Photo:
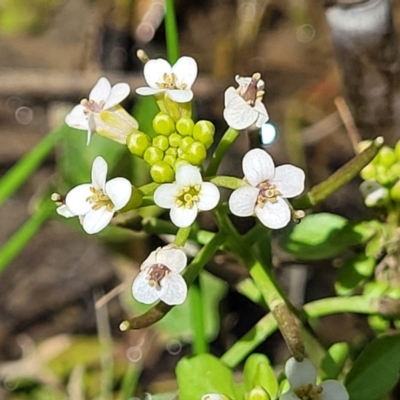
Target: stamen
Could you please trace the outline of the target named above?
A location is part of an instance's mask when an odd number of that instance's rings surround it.
[[[265,181],[260,183],[257,187],[259,190],[259,192],[256,203],[258,206],[262,208],[266,202],[275,203],[278,201],[278,197],[281,194],[274,184],[272,184],[268,181]]]
[[[201,189],[201,185],[195,184],[197,185],[192,186],[188,186],[183,188],[177,192],[175,204],[179,207],[191,208],[193,207],[195,203],[199,201],[199,193]]]
[[[152,288],[153,287],[161,288],[161,284],[163,279],[170,273],[170,269],[166,266],[163,264],[159,263],[153,265],[149,268],[148,275],[149,284]]]
[[[93,203],[92,208],[93,210],[97,210],[101,208],[101,207],[105,207],[109,211],[113,211],[114,209],[114,205],[111,200],[101,189],[97,189],[93,187],[90,187],[90,191],[94,194],[86,198],[86,202]]]

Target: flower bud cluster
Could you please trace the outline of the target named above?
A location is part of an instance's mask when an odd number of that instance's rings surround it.
[[[366,205],[370,207],[379,206],[383,206],[390,201],[400,202],[400,141],[392,148],[388,146],[383,146],[375,158],[361,171],[360,175],[366,181],[361,184],[360,189],[364,197]],[[361,149],[368,145],[369,141],[364,141],[359,144]]]
[[[147,134],[139,132],[135,132],[128,136],[127,141],[127,145],[131,153],[142,158],[151,166],[150,173],[153,180],[158,183],[171,182],[175,179],[175,172],[178,167],[183,164],[190,164],[196,166],[200,166],[206,158],[208,148],[213,144],[215,128],[211,121],[201,120],[195,123],[191,117],[187,116],[183,116],[176,121],[167,113],[161,111],[153,118],[153,128],[157,135],[151,139]]]

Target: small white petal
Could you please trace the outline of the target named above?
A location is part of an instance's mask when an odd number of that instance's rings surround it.
[[[156,287],[151,287],[148,283],[147,275],[147,271],[141,271],[137,276],[134,281],[132,287],[132,293],[134,298],[138,301],[145,304],[152,304],[160,298],[161,292],[160,288]]]
[[[159,88],[157,84],[163,82],[163,78],[164,74],[170,75],[172,70],[171,66],[166,60],[162,59],[157,59],[155,60],[150,60],[145,64],[144,69],[144,77],[149,87],[155,89]]]
[[[75,106],[65,118],[65,123],[69,126],[73,128],[83,130],[87,130],[89,126],[88,118],[84,113],[85,107],[80,104]]]
[[[303,170],[299,168],[292,165],[286,164],[277,167],[275,171],[275,176],[272,181],[275,183],[283,198],[291,198],[298,195],[302,193],[304,189],[305,174]]]
[[[108,109],[113,107],[117,105],[123,101],[129,95],[130,91],[130,86],[126,83],[118,83],[112,87],[111,92],[105,103],[103,109]]]
[[[186,89],[190,89],[197,77],[198,69],[196,61],[191,57],[184,56],[179,58],[172,68],[172,73],[176,74],[177,80],[177,87],[182,89],[182,85],[186,85]]]
[[[153,196],[155,204],[162,208],[170,209],[171,208],[176,205],[176,195],[178,190],[178,186],[175,184],[163,184],[156,189]]]
[[[135,90],[135,91],[137,94],[145,96],[157,94],[166,91],[163,89],[158,89],[147,87],[140,87]]]
[[[288,225],[291,219],[291,212],[288,204],[284,198],[278,197],[276,203],[267,202],[261,207],[257,205],[255,208],[255,212],[260,221],[267,227],[271,229],[280,229]]]
[[[211,210],[216,207],[219,201],[220,197],[220,193],[216,185],[209,182],[204,182],[201,186],[201,190],[199,196],[199,200],[197,204],[199,211],[206,211]]]
[[[109,96],[111,91],[111,85],[107,78],[103,77],[101,77],[92,89],[89,95],[89,99],[95,101],[96,103],[105,102]]]
[[[191,101],[193,98],[193,92],[190,90],[168,90],[167,93],[169,98],[174,101],[178,103],[183,103]]]
[[[189,227],[195,220],[197,216],[198,212],[197,206],[195,204],[194,206],[190,208],[184,207],[179,207],[175,206],[171,208],[170,215],[171,220],[173,224],[181,228]]]
[[[90,189],[91,188],[91,184],[83,184],[75,187],[68,192],[65,199],[65,203],[69,210],[74,214],[79,216],[84,215],[91,210],[92,206],[87,200],[93,194]]]
[[[109,197],[113,204],[116,210],[120,210],[122,208],[127,204],[131,197],[132,191],[132,186],[130,182],[125,178],[119,177],[120,178],[115,178],[105,183],[105,192]]]
[[[285,373],[288,380],[290,384],[292,389],[295,390],[300,387],[305,385],[312,384],[314,385],[316,381],[316,370],[313,364],[309,360],[305,358],[303,361],[299,362],[292,357],[286,362],[285,369]]]
[[[183,164],[177,169],[176,174],[176,183],[180,186],[185,187],[190,186],[201,185],[203,181],[201,175],[200,170],[196,167],[189,164]]]
[[[279,400],[299,400],[299,397],[291,390],[289,390],[289,391],[285,393],[280,395]]]
[[[344,385],[340,382],[336,380],[326,380],[320,385],[323,389],[323,390],[320,396],[321,396],[321,400],[349,400],[349,395]]]
[[[272,179],[274,177],[275,169],[274,163],[270,155],[266,151],[259,149],[253,149],[246,153],[243,159],[243,168],[244,176],[251,186],[256,186],[260,183],[266,180]]]
[[[187,285],[185,281],[181,275],[173,273],[166,277],[162,283],[163,287],[162,287],[160,299],[164,302],[169,305],[177,305],[182,304],[185,300],[187,296]]]
[[[266,122],[269,120],[269,116],[265,106],[261,101],[257,101],[253,108],[253,110],[257,112],[258,114],[257,118],[255,122],[255,125],[259,128]]]
[[[92,167],[91,177],[92,179],[92,183],[95,188],[98,189],[104,190],[105,188],[106,178],[107,174],[108,166],[106,162],[102,157],[98,156],[93,162]]]
[[[76,217],[76,214],[72,213],[70,209],[64,204],[60,206],[56,209],[57,214],[66,218]]]
[[[104,206],[99,209],[94,210],[92,209],[87,213],[83,216],[82,225],[83,229],[89,234],[94,234],[99,232],[108,226],[114,214],[114,210],[110,211]]]
[[[168,267],[172,271],[176,273],[183,271],[187,264],[187,257],[184,251],[178,248],[168,247],[164,247],[153,252],[155,256],[151,260],[147,259],[146,262],[151,261],[151,265],[159,263],[164,265]]]
[[[234,215],[242,217],[252,216],[254,214],[255,206],[259,192],[259,190],[251,186],[247,186],[236,189],[231,195],[229,199],[229,206],[230,210]]]
[[[225,108],[223,112],[224,118],[228,125],[234,129],[241,130],[249,128],[256,121],[258,117],[258,112],[253,109],[235,90],[232,86],[225,91]]]

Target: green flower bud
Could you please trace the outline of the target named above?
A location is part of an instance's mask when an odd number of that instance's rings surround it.
[[[159,161],[163,160],[164,155],[163,151],[156,147],[152,146],[148,147],[144,153],[143,157],[146,162],[150,165],[153,165]]]
[[[146,149],[150,146],[151,142],[151,141],[148,135],[144,133],[140,132],[136,132],[129,135],[126,142],[128,148],[131,153],[137,156],[142,157]]]
[[[376,168],[376,181],[382,185],[386,185],[390,183],[390,177],[388,171],[388,170],[385,166],[381,165],[377,165]]]
[[[154,129],[156,133],[163,135],[168,136],[175,131],[175,125],[174,121],[169,115],[162,112],[159,112],[154,118],[152,123],[153,125],[153,129]]]
[[[395,153],[393,149],[387,146],[383,146],[380,150],[377,156],[379,164],[384,166],[388,168],[393,165],[396,161],[396,157]]]
[[[394,150],[397,160],[400,161],[400,139],[396,144],[394,148]]]
[[[169,143],[171,147],[178,148],[180,144],[182,139],[180,135],[177,133],[172,133],[169,137]]]
[[[388,173],[392,182],[398,180],[400,180],[400,163],[396,163],[392,165],[389,170]]]
[[[179,134],[183,136],[191,136],[193,132],[194,125],[194,121],[189,117],[185,116],[181,118],[176,122],[176,129]]]
[[[175,166],[176,158],[174,155],[169,155],[167,154],[165,155],[163,160],[172,167],[174,167]]]
[[[251,390],[248,395],[247,400],[270,400],[270,398],[268,394],[262,387],[258,386],[257,386]]]
[[[207,155],[205,146],[201,143],[197,141],[194,141],[187,150],[186,154],[187,156],[187,160],[193,165],[199,165],[205,160],[206,156]]]
[[[158,148],[163,151],[166,151],[169,147],[169,141],[167,137],[162,135],[160,135],[153,138],[152,144],[153,146]]]
[[[365,180],[371,180],[375,179],[376,175],[376,170],[375,166],[371,163],[370,163],[363,168],[360,173],[361,177]]]
[[[184,164],[188,164],[189,163],[188,160],[187,160],[183,158],[177,158],[175,162],[174,168],[175,172],[179,167],[180,166]]]
[[[398,181],[390,190],[390,195],[391,199],[397,202],[400,202],[400,181]]]
[[[165,152],[166,155],[171,155],[175,157],[177,157],[178,153],[177,149],[175,148],[169,147],[171,148],[168,148]]]
[[[204,144],[204,146],[208,149],[212,144],[214,140],[215,127],[214,126],[210,121],[204,120],[200,120],[202,121],[198,121],[194,127],[193,131],[193,135],[194,139]]]
[[[173,168],[166,162],[163,160],[157,162],[153,165],[152,166],[150,170],[150,174],[154,182],[158,183],[173,182],[175,175]]]
[[[179,148],[181,150],[184,152],[187,150],[194,141],[195,140],[191,137],[190,136],[182,138]]]

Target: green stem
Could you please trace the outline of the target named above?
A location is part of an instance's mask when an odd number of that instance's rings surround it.
[[[190,307],[191,320],[194,334],[193,351],[192,351],[194,355],[206,353],[209,351],[209,348],[206,336],[204,320],[205,316],[201,284],[200,280],[198,276],[190,287],[189,293]]]
[[[120,394],[119,395],[118,400],[128,400],[132,399],[132,396],[138,383],[139,376],[141,371],[137,364],[130,362],[128,365],[121,384]]]
[[[216,175],[217,171],[222,160],[227,151],[237,138],[240,132],[232,128],[228,128],[218,144],[213,154],[209,165],[206,171],[205,176],[212,176]]]
[[[186,227],[188,228],[180,228],[177,233],[174,242],[175,244],[182,247],[184,246],[189,236],[191,231],[191,227]]]
[[[165,21],[166,41],[168,57],[170,63],[173,64],[178,60],[179,56],[179,49],[178,32],[176,23],[176,19],[174,5],[174,0],[166,0],[165,3],[166,10]]]

